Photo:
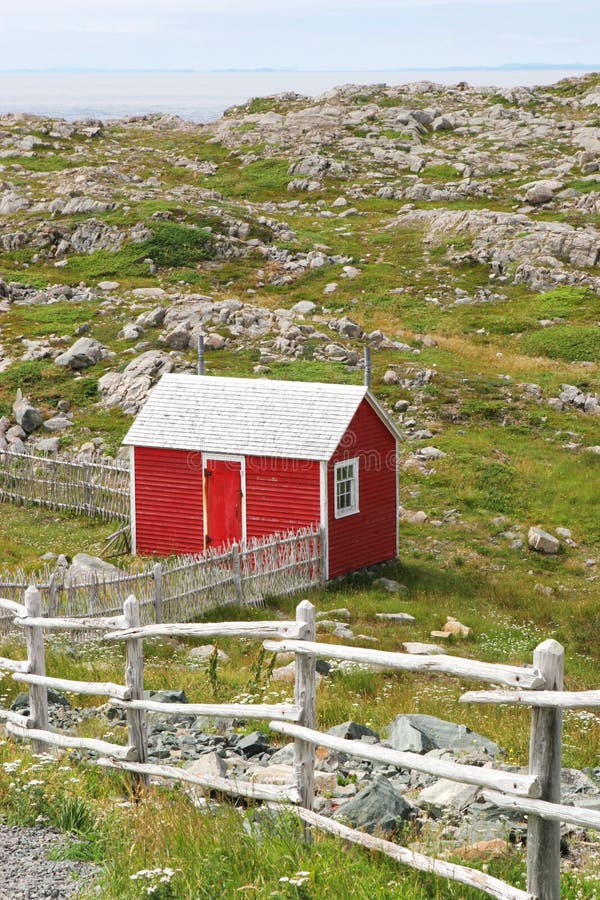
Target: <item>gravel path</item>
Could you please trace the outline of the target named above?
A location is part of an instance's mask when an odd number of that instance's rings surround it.
[[[0,825],[0,900],[58,900],[75,897],[82,882],[94,874],[97,868],[90,864],[67,860],[48,860],[48,853],[66,841],[64,835],[40,826],[26,828],[17,826],[13,827]]]

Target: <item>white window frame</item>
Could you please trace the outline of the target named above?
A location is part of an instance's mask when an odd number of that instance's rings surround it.
[[[348,459],[342,460],[334,464],[334,515],[336,519],[354,515],[359,513],[359,458],[356,457]],[[352,505],[343,509],[338,509],[338,494],[337,490],[338,482],[338,471],[350,465],[354,465],[354,476],[350,479]]]

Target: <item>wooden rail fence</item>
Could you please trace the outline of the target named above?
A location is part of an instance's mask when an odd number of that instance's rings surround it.
[[[560,822],[600,830],[600,811],[560,804],[561,725],[563,708],[600,707],[600,691],[570,692],[562,691],[563,649],[555,640],[546,640],[536,648],[531,665],[521,667],[493,664],[446,655],[427,657],[315,642],[315,609],[306,599],[297,606],[295,620],[140,625],[139,604],[133,595],[126,600],[120,617],[68,621],[41,617],[40,594],[35,586],[25,592],[25,604],[0,598],[0,608],[8,612],[26,635],[27,659],[0,658],[0,668],[11,670],[13,679],[29,685],[29,717],[0,708],[7,732],[18,739],[29,738],[38,751],[50,747],[82,749],[90,753],[97,765],[130,772],[137,791],[152,778],[190,782],[208,790],[279,804],[292,804],[306,827],[313,827],[383,853],[405,865],[468,885],[501,900],[560,900]],[[316,661],[318,657],[374,664],[391,670],[434,672],[508,686],[517,690],[471,691],[461,695],[460,702],[518,704],[531,709],[529,774],[463,764],[333,736],[316,730]],[[315,753],[318,746],[404,769],[410,769],[481,788],[483,798],[501,808],[516,810],[528,816],[526,892],[478,870],[429,857],[348,827],[312,811]],[[260,639],[267,651],[295,653],[295,696],[293,704],[159,703],[143,698],[143,641],[154,637],[182,636],[203,638],[234,637]],[[294,740],[294,782],[285,788],[229,778],[196,776],[178,767],[147,762],[145,712],[158,709],[163,715],[186,713],[197,715],[268,720],[270,729]],[[44,632],[67,627],[102,632],[105,641],[126,643],[124,684],[82,682],[48,676],[45,670]],[[106,697],[127,713],[128,741],[126,745],[58,733],[49,728],[47,696],[48,687]]]
[[[111,616],[121,613],[126,599],[133,592],[138,599],[142,624],[185,621],[203,615],[215,607],[231,604],[259,604],[267,595],[278,596],[306,589],[321,582],[324,569],[322,558],[324,546],[319,527],[302,528],[292,532],[253,539],[244,544],[195,556],[174,557],[151,565],[139,573],[123,571],[122,575],[108,577],[98,574],[81,583],[65,585],[65,570],[46,568],[32,579],[40,593],[42,616],[80,618]],[[14,600],[21,598],[29,583],[25,574],[0,574],[0,594]],[[0,633],[14,630],[13,617],[0,609]]]
[[[0,500],[66,510],[111,521],[115,520],[129,522],[130,516],[129,483],[129,464],[127,460],[105,459],[101,461],[79,460],[33,452],[15,453],[5,451],[0,453]]]

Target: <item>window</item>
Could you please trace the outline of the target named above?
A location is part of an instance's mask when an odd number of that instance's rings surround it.
[[[345,460],[335,464],[335,517],[338,518],[358,513],[359,509],[358,504],[358,459]]]

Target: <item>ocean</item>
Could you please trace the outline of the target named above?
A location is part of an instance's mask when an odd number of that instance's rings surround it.
[[[314,96],[341,84],[381,84],[396,85],[413,81],[428,80],[449,85],[464,81],[474,85],[490,85],[502,87],[551,84],[562,78],[578,75],[591,70],[582,68],[518,69],[496,69],[305,72],[264,71],[132,73],[0,73],[0,114],[24,112],[67,119],[90,118],[108,119],[150,113],[171,113],[197,123],[215,120],[230,106],[244,102],[250,98],[288,91]]]

